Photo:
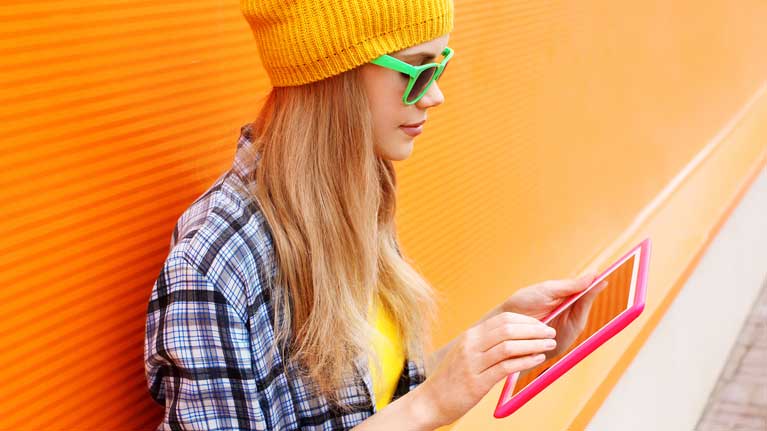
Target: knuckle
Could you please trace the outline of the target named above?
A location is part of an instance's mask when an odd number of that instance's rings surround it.
[[[508,357],[514,354],[515,352],[515,346],[513,342],[511,341],[504,341],[502,347],[502,352],[504,355],[504,357]]]
[[[459,339],[459,343],[464,344],[472,343],[476,341],[478,337],[477,332],[471,328],[463,333]]]
[[[503,319],[502,317],[502,321],[506,324],[511,323],[515,321],[515,313],[506,311],[502,313]]]
[[[507,338],[508,339],[513,338],[516,333],[516,326],[511,323],[509,324],[504,325],[503,333],[506,339]]]
[[[540,283],[541,287],[545,290],[549,290],[555,286],[553,285],[557,282],[554,280],[546,280]]]
[[[464,341],[459,344],[459,352],[460,352],[462,356],[468,356],[471,354],[472,348],[471,349],[472,344],[464,340]]]
[[[502,368],[504,372],[504,373],[509,374],[515,371],[515,365],[514,360],[507,360],[502,363]]]

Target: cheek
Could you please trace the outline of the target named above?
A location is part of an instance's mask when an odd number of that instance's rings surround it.
[[[379,90],[379,94],[377,99],[373,101],[378,115],[378,124],[385,125],[390,128],[396,128],[408,119],[408,110],[406,105],[402,101],[402,93],[404,89],[401,82],[398,82],[399,77],[395,75],[393,80],[389,80],[386,86],[382,85]]]
[[[374,109],[373,114],[375,127],[390,130],[399,126],[402,122],[398,121],[401,116],[398,106],[390,101],[386,103],[379,103]]]
[[[408,120],[407,107],[402,101],[402,93],[407,85],[407,81],[398,73],[387,73],[391,71],[378,68],[374,69],[367,68],[365,76],[365,85],[376,136],[382,139],[391,138],[392,134],[398,131],[399,125]]]

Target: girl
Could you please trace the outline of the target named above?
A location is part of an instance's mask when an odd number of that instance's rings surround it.
[[[551,280],[519,290],[444,347],[429,355],[424,352],[435,307],[432,289],[399,251],[395,226],[396,178],[393,162],[407,159],[430,109],[445,102],[438,83],[454,53],[447,43],[453,27],[453,5],[451,0],[242,0],[241,4],[273,86],[253,123],[242,127],[233,165],[181,215],[172,235],[170,251],[152,290],[147,311],[145,350],[146,376],[151,396],[166,409],[158,429],[288,430],[305,429],[433,429],[453,422],[477,403],[503,376],[532,367],[567,348],[584,325],[590,301],[579,301],[586,306],[553,322],[560,332],[538,321],[569,296],[587,287],[596,273],[574,280]]]

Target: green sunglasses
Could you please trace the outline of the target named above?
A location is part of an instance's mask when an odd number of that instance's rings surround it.
[[[410,77],[408,85],[403,95],[403,102],[409,106],[417,102],[425,95],[432,83],[440,78],[444,71],[448,62],[453,57],[453,50],[447,46],[441,53],[445,58],[439,63],[430,63],[422,65],[414,66],[389,55],[385,54],[371,61],[371,63],[403,73]]]

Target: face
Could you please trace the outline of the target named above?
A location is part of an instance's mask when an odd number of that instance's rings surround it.
[[[444,97],[436,81],[432,83],[427,92],[419,101],[411,105],[406,105],[402,99],[410,77],[394,70],[369,63],[361,66],[363,85],[369,98],[373,121],[373,129],[376,153],[381,157],[395,161],[400,161],[409,157],[412,151],[415,137],[405,132],[409,129],[401,127],[405,125],[419,123],[427,119],[427,109],[444,103]],[[449,34],[435,39],[388,55],[413,65],[420,65],[438,61],[442,58],[441,53],[448,44]],[[425,124],[421,127],[425,130],[427,126]]]

